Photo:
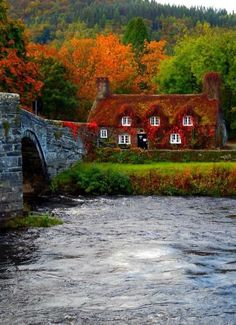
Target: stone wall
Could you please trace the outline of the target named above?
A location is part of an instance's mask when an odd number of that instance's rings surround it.
[[[21,124],[18,107],[19,103],[19,96],[15,94],[0,93],[0,224],[10,217],[22,214],[23,206],[22,177],[22,165],[21,142]]]
[[[22,124],[21,128],[22,138],[28,138],[33,142],[38,151],[44,172],[49,179],[71,166],[72,164],[81,159],[85,152],[83,143],[79,136],[79,135],[75,138],[69,128],[63,127],[62,122],[44,119],[29,112],[21,110],[20,112]]]

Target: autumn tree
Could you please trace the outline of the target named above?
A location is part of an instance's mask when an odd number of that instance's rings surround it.
[[[38,65],[30,59],[27,55],[25,46],[26,42],[24,34],[24,26],[20,23],[8,18],[7,13],[7,6],[5,0],[0,0],[0,91],[7,92],[14,92],[20,94],[21,102],[24,106],[30,108],[33,101],[40,91],[42,84],[38,79]]]
[[[160,41],[151,41],[150,43],[146,41],[144,44],[144,48],[142,56],[140,58],[140,63],[141,67],[135,81],[136,85],[136,91],[138,92],[143,91],[147,91],[154,94],[157,90],[158,86],[155,82],[156,77],[159,72],[161,62],[167,58],[165,51],[166,42],[162,40]]]
[[[132,83],[136,73],[136,65],[131,47],[122,44],[117,36],[113,34],[108,35],[99,35],[94,39],[73,39],[63,45],[59,52],[59,57],[70,70],[70,75],[73,81],[78,87],[78,93],[80,98],[93,100],[95,98],[96,90],[95,81],[97,76],[106,76],[110,79],[112,90],[118,92],[131,91]]]
[[[111,83],[111,87],[114,92],[122,93],[126,93],[132,91],[133,84],[137,71],[137,66],[134,58],[134,54],[130,45],[123,45],[120,41],[117,35],[113,34],[106,35],[108,36],[100,35],[96,38],[96,45],[93,49],[91,54],[96,63],[95,76],[107,76]]]
[[[70,72],[70,77],[73,83],[77,85],[79,99],[86,99],[94,97],[94,88],[93,81],[95,74],[95,63],[91,53],[95,45],[95,40],[90,38],[84,39],[77,39],[73,38],[63,44],[58,53],[58,56],[61,61],[68,68]]]

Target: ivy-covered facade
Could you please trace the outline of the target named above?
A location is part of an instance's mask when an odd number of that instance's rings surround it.
[[[199,94],[150,95],[145,94],[141,95],[122,95],[110,93],[109,80],[106,78],[98,78],[97,83],[98,93],[88,118],[88,123],[95,123],[98,128],[98,145],[102,146],[127,148],[132,147],[138,147],[146,149],[210,149],[220,147],[224,144],[225,139],[224,124],[222,118],[220,106],[220,79],[218,73],[212,72],[205,75],[203,83],[203,92]]]

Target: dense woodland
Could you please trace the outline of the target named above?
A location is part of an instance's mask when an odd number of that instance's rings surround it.
[[[203,75],[209,71],[216,71],[221,74],[222,84],[222,107],[228,130],[232,136],[236,133],[236,14],[227,15],[226,10],[216,10],[205,8],[191,8],[161,5],[154,1],[142,0],[76,0],[32,1],[26,0],[12,1],[0,0],[0,91],[18,92],[21,96],[21,103],[26,109],[31,109],[33,101],[37,100],[40,114],[54,119],[71,119],[85,121],[96,93],[95,76],[108,76],[111,82],[112,91],[119,93],[195,93],[201,91]]]
[[[44,43],[63,35],[59,34],[65,31],[69,28],[76,28],[75,23],[85,23],[87,27],[100,32],[107,29],[113,32],[121,33],[127,23],[134,17],[141,17],[146,20],[149,30],[152,39],[158,40],[163,38],[166,39],[167,34],[173,35],[183,31],[183,29],[191,29],[199,22],[208,22],[211,26],[228,27],[236,26],[236,15],[228,15],[226,10],[214,10],[210,8],[196,7],[188,9],[184,6],[178,6],[162,5],[153,0],[76,0],[37,0],[33,1],[29,0],[9,0],[11,7],[11,15],[15,18],[22,18],[27,25],[33,32],[33,37],[34,41]]]

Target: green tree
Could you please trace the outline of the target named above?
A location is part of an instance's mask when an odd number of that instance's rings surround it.
[[[123,43],[127,45],[127,44],[131,44],[133,48],[137,55],[143,51],[144,47],[145,40],[150,41],[147,28],[145,23],[143,19],[139,17],[130,20],[125,30],[123,38]]]
[[[24,25],[18,21],[13,20],[9,18],[7,14],[8,8],[7,4],[5,0],[0,0],[0,47],[3,48],[9,48],[16,49],[19,56],[25,56],[26,53],[25,48]]]
[[[78,107],[77,90],[76,86],[67,78],[68,72],[65,67],[54,58],[50,57],[51,58],[43,58],[41,65],[42,80],[44,84],[41,93],[40,101],[42,104],[42,113],[47,117],[53,119],[74,119],[76,116],[76,111]]]
[[[205,73],[211,71],[215,71],[220,73],[222,80],[222,103],[224,115],[228,127],[235,125],[231,112],[232,108],[236,106],[236,83],[235,79],[236,71],[236,31],[225,31],[217,29],[207,29],[204,35],[199,36],[199,35],[187,37],[175,47],[175,55],[166,60],[161,63],[160,70],[157,80],[161,92],[172,93],[194,93],[199,91],[202,87],[202,80]]]

